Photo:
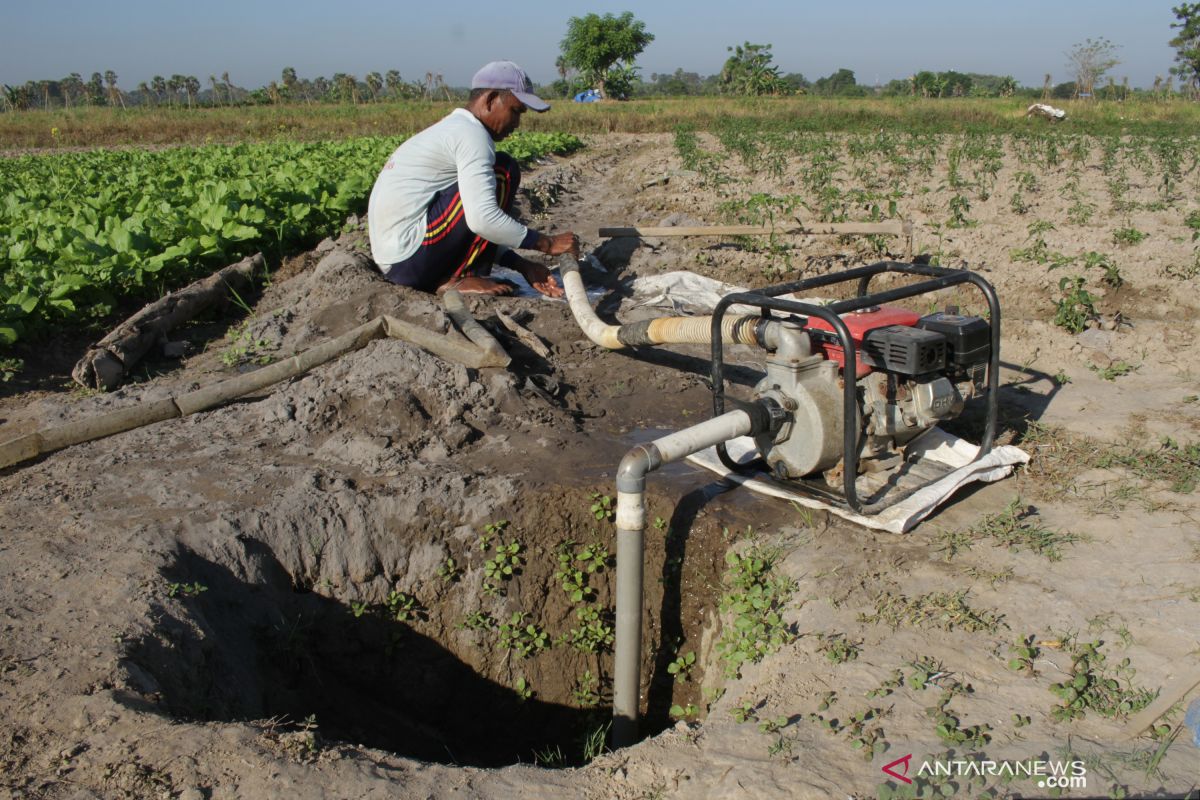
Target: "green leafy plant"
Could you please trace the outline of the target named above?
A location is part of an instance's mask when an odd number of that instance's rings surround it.
[[[850,640],[843,634],[821,634],[818,636],[820,643],[817,649],[823,653],[830,662],[838,664],[857,659],[861,650],[861,645]]]
[[[795,589],[794,580],[772,574],[779,552],[752,547],[741,555],[732,551],[726,555],[727,571],[724,579],[725,591],[719,605],[721,612],[730,615],[731,621],[723,627],[716,648],[727,676],[738,677],[743,664],[757,662],[783,645],[794,640],[795,635],[783,620],[782,611]]]
[[[497,624],[494,618],[486,612],[478,611],[471,613],[455,626],[463,629],[479,631],[496,629]]]
[[[193,598],[198,596],[204,592],[208,591],[208,587],[198,582],[186,583],[173,582],[167,584],[167,596],[173,598],[180,596]]]
[[[1062,277],[1058,285],[1061,297],[1055,301],[1055,312],[1053,323],[1071,333],[1080,333],[1085,330],[1089,321],[1096,318],[1096,313],[1093,296],[1084,288],[1085,280],[1082,276]]]
[[[669,708],[669,713],[672,718],[679,719],[695,718],[699,713],[699,709],[692,703],[687,703],[686,705],[674,704]]]
[[[516,692],[519,702],[523,703],[533,697],[533,692],[531,687],[525,677],[519,677],[514,684],[514,691]]]
[[[689,680],[696,661],[696,654],[690,650],[688,653],[679,655],[668,665],[667,669],[668,673],[674,676],[676,680]]]
[[[389,617],[399,622],[408,622],[427,618],[427,611],[415,596],[401,591],[392,590],[385,599],[384,606]]]
[[[586,670],[580,678],[572,692],[572,696],[578,705],[585,708],[592,708],[598,706],[601,699],[598,691],[599,683],[597,678],[590,670]]]
[[[1026,636],[1009,647],[1010,655],[1007,665],[1010,670],[1029,676],[1035,676],[1034,661],[1040,654],[1040,648],[1036,645],[1034,636]]]
[[[1072,660],[1070,671],[1066,680],[1051,685],[1050,690],[1063,702],[1051,710],[1051,715],[1057,722],[1082,718],[1089,709],[1107,717],[1121,717],[1140,710],[1154,699],[1155,693],[1133,687],[1130,682],[1135,673],[1127,657],[1114,666],[1110,666],[1102,649],[1103,641],[1079,642],[1067,635],[1063,638],[1064,650]]]
[[[1094,364],[1090,364],[1089,368],[1096,373],[1102,379],[1108,381],[1114,381],[1118,378],[1132,373],[1138,369],[1140,365],[1131,364],[1122,360],[1117,360],[1104,367],[1100,367]]]
[[[1136,245],[1148,238],[1150,235],[1132,227],[1125,227],[1114,230],[1113,235],[1113,241],[1119,245],[1130,246]]]
[[[447,557],[437,571],[437,575],[441,578],[444,583],[453,583],[458,581],[461,577],[463,571],[456,561],[453,557]]]
[[[613,500],[610,496],[596,492],[591,495],[592,503],[590,507],[590,512],[597,521],[603,521],[612,520],[615,515],[615,508]]]
[[[560,637],[560,641],[582,652],[593,653],[605,652],[610,648],[614,640],[614,630],[607,617],[607,613],[589,605],[576,609],[577,626]]]
[[[513,612],[508,621],[499,625],[500,646],[515,652],[520,658],[528,658],[542,652],[549,644],[549,636],[535,624],[526,621],[528,615],[523,612]]]

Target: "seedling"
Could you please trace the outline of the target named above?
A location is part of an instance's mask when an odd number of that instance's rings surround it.
[[[850,640],[843,634],[818,634],[820,642],[818,650],[824,653],[827,659],[836,665],[857,659],[861,651],[860,643],[856,643]]]
[[[456,627],[463,629],[479,631],[486,630],[490,630],[496,628],[497,624],[494,618],[486,612],[476,611],[464,618]]]
[[[578,705],[585,708],[591,708],[599,705],[601,699],[598,690],[598,679],[588,669],[578,681],[572,695]]]
[[[508,622],[499,625],[500,643],[502,647],[515,651],[520,658],[528,658],[539,653],[549,645],[549,636],[535,624],[526,622],[527,613],[521,612],[513,612]]]
[[[453,557],[448,557],[437,571],[437,575],[441,578],[444,583],[453,583],[458,581],[462,574],[462,569]]]
[[[178,596],[191,597],[197,597],[202,593],[208,591],[208,587],[198,582],[191,583],[169,583],[167,587],[167,597],[174,598]]]
[[[593,653],[605,652],[610,648],[614,640],[614,630],[605,615],[596,607],[587,606],[576,609],[576,616],[579,624],[560,637],[558,641],[569,645],[582,652]]]
[[[428,613],[416,597],[404,592],[392,590],[387,597],[384,604],[389,616],[400,622],[407,622],[426,618]]]
[[[365,614],[369,607],[368,603],[361,601],[353,601],[349,604],[354,618],[360,618]]]
[[[948,709],[949,703],[959,691],[945,689],[935,705],[927,708],[925,713],[935,721],[935,732],[940,739],[953,746],[964,746],[970,748],[983,748],[990,740],[991,726],[984,724],[962,727],[959,718]],[[970,693],[970,687],[965,687],[964,691]]]
[[[699,710],[692,702],[685,705],[674,704],[669,708],[669,713],[672,718],[679,719],[683,719],[692,718],[698,716]]]
[[[521,555],[522,545],[515,540],[505,545],[497,545],[495,549],[495,555],[490,559],[484,562],[484,571],[485,579],[483,585],[484,593],[493,594],[504,594],[503,583],[510,580],[523,563]]]
[[[905,678],[905,683],[911,690],[923,690],[926,686],[933,685],[936,680],[947,675],[941,663],[929,658],[923,657],[907,664],[913,671]]]
[[[1118,360],[1105,367],[1101,368],[1095,365],[1089,365],[1090,369],[1095,372],[1101,379],[1112,382],[1139,369],[1140,365],[1134,365],[1122,360]]]
[[[1072,333],[1080,333],[1086,329],[1088,322],[1096,318],[1095,299],[1084,287],[1085,279],[1077,276],[1067,276],[1060,279],[1058,286],[1061,297],[1055,303],[1054,324]]]
[[[1040,654],[1040,650],[1035,643],[1035,637],[1031,635],[1018,640],[1015,645],[1010,646],[1010,657],[1008,661],[1008,669],[1029,676],[1035,676],[1034,661]]]
[[[1102,273],[1101,282],[1113,288],[1120,288],[1125,282],[1119,268],[1110,256],[1094,251],[1090,251],[1083,255],[1084,266],[1088,269],[1100,269]]]
[[[876,601],[875,614],[859,614],[859,622],[885,623],[894,629],[906,624],[915,627],[931,627],[948,631],[961,628],[971,632],[985,631],[993,634],[1004,624],[1002,615],[986,609],[976,610],[967,604],[968,589],[952,592],[932,592],[915,598],[894,594],[881,594]]]
[[[903,673],[900,669],[895,669],[887,679],[877,687],[866,693],[866,697],[869,699],[881,698],[892,694],[894,689],[899,687],[903,682],[904,678]]]
[[[728,567],[724,580],[726,591],[719,604],[721,612],[732,615],[732,623],[724,626],[716,648],[724,664],[727,677],[737,677],[744,663],[755,663],[795,638],[794,632],[783,622],[782,611],[795,589],[795,583],[790,578],[773,576],[773,567],[779,552],[752,547],[743,556],[731,551],[726,557]]]
[[[590,507],[590,512],[597,521],[604,521],[613,519],[615,515],[615,510],[613,499],[609,496],[597,492],[591,495],[592,503]]]
[[[1103,642],[1076,643],[1071,637],[1064,637],[1065,649],[1073,660],[1068,679],[1050,686],[1050,691],[1062,700],[1062,704],[1051,709],[1051,717],[1057,721],[1065,721],[1080,718],[1090,709],[1106,717],[1122,717],[1142,709],[1154,699],[1155,693],[1133,687],[1130,682],[1135,673],[1126,657],[1114,667],[1107,666],[1106,657],[1102,650]]]
[[[1142,241],[1149,237],[1149,235],[1132,227],[1125,227],[1113,231],[1113,239],[1115,243],[1127,246],[1137,245]]]
[[[696,656],[694,652],[689,652],[686,654],[680,655],[671,662],[667,668],[668,673],[674,676],[676,680],[690,680],[692,670],[696,662]]]
[[[739,725],[749,721],[756,721],[757,717],[754,703],[749,702],[743,702],[742,704],[730,710],[730,714]]]
[[[522,703],[531,698],[534,694],[525,677],[520,677],[515,681],[514,690],[518,697],[518,701]]]
[[[760,720],[758,726],[760,733],[767,734],[774,733],[786,727],[788,723],[788,718],[785,714],[776,717]]]

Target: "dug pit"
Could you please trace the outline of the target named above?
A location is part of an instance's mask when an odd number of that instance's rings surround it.
[[[130,645],[125,664],[142,689],[173,717],[190,720],[282,720],[316,727],[329,740],[361,744],[429,761],[488,766],[530,761],[554,766],[576,764],[598,751],[609,719],[614,541],[602,487],[549,492],[518,489],[520,501],[495,513],[484,525],[461,524],[429,504],[418,519],[397,520],[386,493],[342,480],[324,486],[318,479],[310,490],[331,498],[325,514],[298,498],[273,510],[227,517],[205,526],[198,549],[183,545],[164,576],[169,591],[155,609],[154,631]],[[674,506],[668,497],[652,497],[650,507],[662,530],[646,548],[647,587],[642,682],[648,689],[644,733],[665,728],[671,704],[698,704],[704,664],[695,666],[691,681],[675,681],[666,668],[681,642],[699,643],[714,624],[714,587],[718,586],[727,534],[713,520],[693,520],[706,495],[697,491]]]

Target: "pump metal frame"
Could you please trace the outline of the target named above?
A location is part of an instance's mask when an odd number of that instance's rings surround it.
[[[987,454],[993,447],[998,411],[999,350],[1001,313],[997,296],[991,284],[974,272],[893,261],[882,261],[835,273],[724,296],[712,314],[712,382],[714,417],[724,414],[727,397],[724,384],[724,347],[721,334],[722,321],[728,308],[735,304],[758,307],[766,320],[775,312],[801,317],[815,317],[829,323],[844,354],[843,377],[857,375],[858,351],[848,329],[838,315],[927,293],[969,282],[981,291],[988,305],[991,340],[988,366],[985,429],[976,460]],[[864,514],[876,514],[935,481],[930,481],[874,503],[862,503],[857,493],[859,434],[856,380],[843,380],[843,494],[825,490],[806,482],[788,482],[788,486],[818,497],[825,501]],[[857,297],[822,306],[778,297],[783,295],[846,282],[858,279]],[[884,272],[923,276],[928,280],[873,293],[868,292],[872,278]],[[717,454],[724,465],[734,473],[750,472],[756,462],[740,465],[729,456],[725,443],[717,445]],[[733,398],[727,398],[732,403],[740,403]]]

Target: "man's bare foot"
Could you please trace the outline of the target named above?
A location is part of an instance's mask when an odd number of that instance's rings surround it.
[[[472,293],[496,296],[503,296],[512,294],[514,290],[512,284],[493,280],[478,276],[468,276],[454,281],[450,281],[438,288],[436,293],[440,294],[449,289],[454,289],[462,293]]]

